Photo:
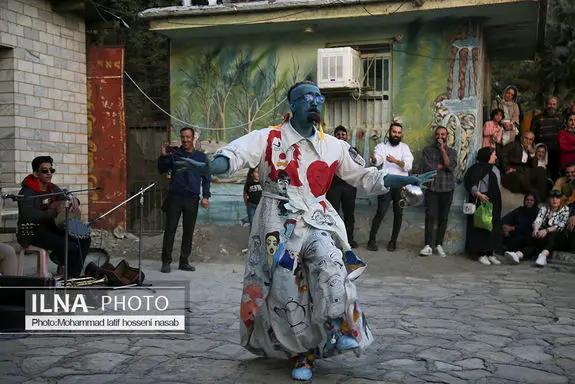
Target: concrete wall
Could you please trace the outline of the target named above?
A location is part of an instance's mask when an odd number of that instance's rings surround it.
[[[69,188],[87,188],[88,180],[86,93],[86,66],[85,25],[83,19],[75,15],[54,13],[49,1],[41,0],[0,0],[0,185],[4,187],[17,187],[25,176],[31,172],[31,160],[38,155],[49,155],[53,157],[57,171],[53,180],[56,184]],[[87,203],[87,194],[79,194],[82,203]]]

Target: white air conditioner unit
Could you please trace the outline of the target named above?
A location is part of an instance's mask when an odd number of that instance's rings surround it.
[[[318,81],[318,85],[320,89],[348,88],[356,88],[360,87],[360,70],[361,62],[359,52],[349,47],[341,47],[339,48],[332,48],[318,49],[318,59],[317,63]]]

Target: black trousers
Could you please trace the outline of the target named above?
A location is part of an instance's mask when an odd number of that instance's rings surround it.
[[[51,259],[59,265],[65,266],[65,233],[62,231],[52,231],[44,229],[38,229],[34,236],[30,240],[30,244],[51,251]],[[68,277],[79,277],[81,273],[86,255],[88,253],[91,242],[91,238],[79,240],[68,236]]]
[[[561,251],[567,249],[568,242],[568,238],[566,232],[550,232],[545,238],[541,239],[536,239],[532,237],[530,241],[527,245],[520,249],[526,259],[535,258],[543,250],[548,250],[550,253],[556,250]]]
[[[540,201],[545,201],[547,194],[547,174],[545,169],[541,167],[534,168],[522,167],[515,167],[516,171],[509,174],[502,175],[502,185],[513,193],[536,193]]]
[[[199,197],[186,197],[170,194],[167,199],[164,209],[166,216],[166,221],[165,230],[163,238],[162,255],[162,262],[171,263],[172,259],[173,245],[178,224],[180,217],[183,212],[183,232],[180,257],[180,260],[187,261],[191,253],[192,248],[193,234],[196,222],[199,204]]]
[[[343,213],[343,219],[347,233],[348,241],[352,241],[354,238],[354,229],[355,219],[354,214],[357,189],[349,184],[333,183],[325,196],[333,207],[339,214],[340,210],[340,206]]]
[[[401,188],[391,188],[389,192],[377,197],[378,204],[376,213],[372,221],[369,239],[370,242],[375,242],[376,236],[382,221],[385,216],[391,201],[393,201],[393,210],[394,216],[392,234],[389,241],[396,242],[402,225],[403,210],[400,206],[401,194]]]
[[[449,213],[453,197],[453,191],[445,192],[436,192],[428,190],[425,193],[425,245],[429,245],[433,247],[439,245],[443,245],[444,236],[446,231]],[[435,233],[435,226],[437,223],[437,229]]]

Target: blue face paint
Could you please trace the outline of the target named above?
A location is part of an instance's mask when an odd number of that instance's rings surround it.
[[[314,133],[314,124],[318,122],[313,121],[314,111],[318,117],[321,116],[324,100],[318,87],[312,84],[302,84],[292,90],[290,95],[291,101],[290,106],[293,116],[291,122],[294,129],[304,137],[311,137]]]

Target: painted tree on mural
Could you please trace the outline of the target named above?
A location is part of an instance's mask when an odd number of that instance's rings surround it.
[[[238,67],[239,77],[236,96],[232,107],[236,113],[237,124],[242,126],[245,132],[251,132],[254,127],[254,122],[261,116],[263,111],[269,107],[274,108],[278,100],[277,96],[280,91],[285,88],[285,74],[283,79],[279,79],[277,75],[278,71],[278,58],[274,52],[266,51],[256,55],[251,50],[240,53]]]
[[[226,48],[207,48],[200,51],[188,49],[174,50],[172,64],[172,110],[177,118],[188,123],[207,128],[204,138],[218,142],[225,142],[245,133],[268,125],[277,121],[283,111],[281,107],[291,79],[299,79],[299,63],[294,60],[294,65],[283,70],[279,69],[279,61],[275,48],[270,48],[257,51],[250,47],[231,46]]]

